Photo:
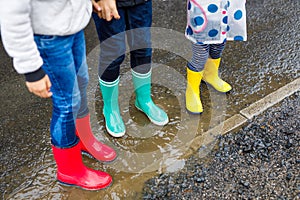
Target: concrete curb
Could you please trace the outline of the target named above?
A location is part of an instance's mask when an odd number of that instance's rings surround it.
[[[260,114],[267,109],[283,100],[285,98],[291,95],[300,89],[300,78],[299,78],[280,88],[274,92],[268,95],[262,99],[252,104],[248,107],[240,111],[240,114],[244,116],[249,119],[251,119],[255,116]]]
[[[239,113],[233,116],[226,120],[221,124],[211,129],[204,133],[200,136],[195,137],[193,141],[190,142],[189,148],[186,152],[183,157],[186,158],[191,156],[197,150],[202,147],[206,147],[210,144],[216,142],[216,135],[224,135],[244,125],[247,121],[260,114],[269,108],[278,103],[284,99],[290,96],[299,90],[300,90],[300,78],[295,80],[280,88],[261,99],[252,104],[246,108],[241,110]],[[206,156],[203,154],[209,152],[207,148],[205,152],[200,152],[201,157]],[[209,145],[212,146],[214,145]]]
[[[246,108],[241,110],[239,113],[229,118],[222,123],[211,129],[196,137],[190,142],[184,145],[180,148],[180,152],[184,153],[180,157],[180,159],[186,159],[193,155],[197,152],[199,157],[202,158],[206,156],[215,146],[217,142],[216,138],[220,135],[224,135],[230,132],[239,128],[247,123],[247,121],[251,119],[255,116],[260,114],[272,106],[281,101],[285,98],[290,96],[296,92],[300,89],[300,78],[295,80],[271,93],[263,98],[255,102]],[[162,158],[152,163],[152,165],[145,167],[145,171],[148,171],[149,169],[153,169],[158,165],[164,168],[164,159]]]

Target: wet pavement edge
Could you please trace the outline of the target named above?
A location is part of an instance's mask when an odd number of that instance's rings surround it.
[[[229,118],[222,123],[215,127],[210,129],[206,132],[196,137],[189,143],[182,147],[182,149],[190,148],[188,150],[184,150],[185,154],[181,157],[185,159],[191,156],[197,151],[203,147],[209,147],[213,148],[214,145],[210,145],[213,143],[216,143],[215,132],[220,132],[221,135],[224,135],[232,131],[238,130],[238,129],[246,124],[248,120],[249,120],[265,111],[269,108],[287,98],[295,93],[300,90],[300,78],[295,80],[278,89],[247,107],[247,108],[243,109],[237,114]],[[162,159],[158,160],[153,164],[162,162],[164,158],[160,158]],[[148,171],[151,166],[148,166],[144,171]],[[202,153],[203,158],[207,154]],[[207,153],[211,152],[208,148]],[[203,135],[207,136],[203,139]]]
[[[267,110],[267,109],[280,102],[284,99],[292,95],[300,90],[300,78],[295,80],[278,89],[261,99],[255,102],[246,108],[242,109],[239,113],[233,116],[226,120],[221,124],[207,131],[209,132],[213,132],[217,131],[221,129],[221,135],[224,135],[228,133],[237,129],[245,124],[249,120]],[[187,153],[182,157],[186,158],[190,156],[202,146],[207,145],[215,141],[215,137],[206,137],[206,139],[204,142],[202,136],[198,136],[191,142],[190,146],[190,150],[186,152]],[[202,135],[211,135],[206,133],[205,133]]]

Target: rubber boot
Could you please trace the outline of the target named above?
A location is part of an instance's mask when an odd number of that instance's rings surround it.
[[[221,58],[217,59],[214,59],[208,58],[204,68],[203,79],[206,83],[208,83],[218,91],[221,92],[225,92],[223,93],[230,91],[232,88],[228,83],[222,80],[219,76],[219,70],[220,62]]]
[[[72,186],[76,186],[88,190],[97,190],[105,188],[111,185],[112,181],[112,177],[105,172],[99,171],[92,169],[88,168],[84,165],[82,161],[80,145],[78,144],[73,147],[69,148],[58,148],[52,145],[53,154],[57,165],[57,180],[61,183],[65,185]]]
[[[108,133],[114,137],[122,137],[125,133],[125,126],[119,111],[118,95],[119,85],[119,78],[113,82],[106,82],[100,79],[99,81],[100,83],[100,88],[102,93],[104,105],[103,108],[103,114],[105,118],[105,123]]]
[[[187,79],[186,98],[186,108],[190,113],[195,114],[199,114],[203,112],[203,108],[200,97],[200,85],[203,74],[203,71],[199,72],[195,72],[189,69],[190,68],[185,68],[187,69]]]
[[[154,103],[151,97],[151,70],[147,73],[146,74],[142,74],[135,72],[131,69],[132,73],[133,85],[134,85],[135,91],[136,96],[135,103],[136,108],[145,113],[151,122],[157,125],[161,126],[166,125],[169,121],[167,114],[160,108],[156,105]]]
[[[96,159],[103,162],[110,162],[114,160],[117,156],[117,154],[114,149],[98,141],[95,137],[91,129],[90,122],[90,116],[88,113],[88,115],[82,118],[77,118],[76,121],[76,135],[80,138],[81,148],[82,152],[87,155]]]

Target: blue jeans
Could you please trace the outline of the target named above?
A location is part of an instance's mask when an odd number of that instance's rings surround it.
[[[120,71],[120,66],[125,57],[126,45],[125,37],[127,36],[127,39],[130,50],[130,57],[131,67],[137,72],[144,74],[150,70],[150,66],[152,53],[151,44],[151,35],[150,28],[152,24],[152,0],[147,1],[147,2],[133,6],[123,7],[117,9],[121,18],[118,20],[113,19],[109,22],[99,18],[97,14],[93,12],[93,17],[100,42],[100,46],[99,71],[98,69],[99,75],[103,81],[112,82],[118,78]]]
[[[78,143],[78,139],[75,133],[75,122],[76,118],[80,118],[86,116],[88,112],[86,91],[88,83],[88,69],[86,60],[86,56],[84,32],[82,31],[75,34],[67,36],[59,36],[35,35],[34,38],[41,56],[44,62],[42,67],[43,69],[49,77],[52,85],[51,88],[52,94],[52,117],[50,126],[51,142],[54,146],[61,148],[66,148],[71,147]]]

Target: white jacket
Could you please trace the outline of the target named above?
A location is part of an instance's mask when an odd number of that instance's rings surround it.
[[[92,10],[92,5],[90,0],[0,0],[0,8],[1,30],[2,40],[6,51],[13,59],[14,67],[18,73],[23,74],[37,71],[42,66],[43,62],[36,45],[34,41],[34,34],[51,35],[68,35],[73,34],[83,29],[88,23],[90,19]]]

